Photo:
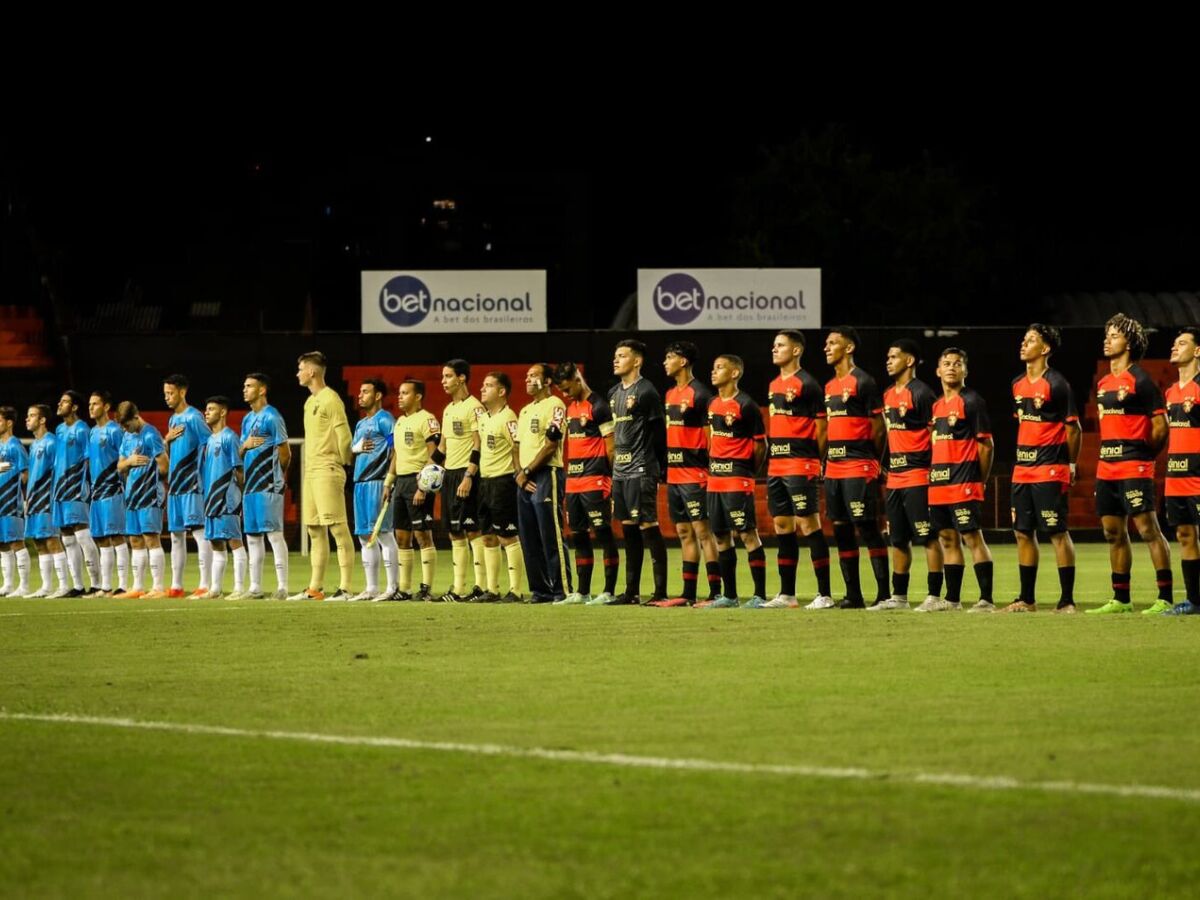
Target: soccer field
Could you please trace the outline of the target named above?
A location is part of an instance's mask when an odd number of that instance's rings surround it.
[[[1044,553],[1039,596],[1045,611],[1032,616],[890,613],[243,601],[0,600],[0,894],[11,896],[277,895],[591,897],[626,896],[748,897],[899,895],[1193,895],[1199,867],[1190,845],[1200,821],[1198,622],[1186,617],[1051,615],[1058,587],[1051,555]],[[1077,598],[1090,607],[1109,597],[1106,547],[1081,545]],[[1017,592],[1014,549],[996,547],[997,602]],[[1140,608],[1153,600],[1153,577],[1143,546],[1135,546],[1134,597]],[[304,582],[308,561],[293,556],[292,589]],[[910,599],[924,595],[924,565],[916,564]],[[812,574],[802,550],[799,583],[811,597]],[[449,582],[449,554],[442,554],[438,588]],[[678,554],[671,553],[671,585],[678,586]],[[977,596],[969,568],[963,598]],[[777,586],[769,550],[769,594]]]

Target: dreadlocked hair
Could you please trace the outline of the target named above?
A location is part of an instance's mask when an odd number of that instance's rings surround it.
[[[1118,313],[1108,320],[1105,325],[1105,329],[1113,328],[1123,335],[1127,340],[1131,356],[1139,361],[1143,356],[1148,346],[1148,337],[1142,324],[1137,320],[1122,313]]]

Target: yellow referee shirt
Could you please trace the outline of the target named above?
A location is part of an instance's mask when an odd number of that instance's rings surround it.
[[[561,467],[563,457],[562,446],[566,436],[566,409],[562,400],[553,394],[547,398],[529,403],[521,410],[518,421],[519,461],[522,467],[528,466],[543,448],[546,442],[545,431],[552,423],[562,433],[554,453],[544,465]]]
[[[484,410],[479,419],[479,429],[481,440],[481,453],[480,476],[488,478],[515,474],[512,458],[512,449],[517,433],[518,422],[517,415],[507,405],[493,415]]]
[[[326,386],[308,398],[304,408],[304,430],[305,436],[304,459],[304,475],[344,474],[343,467],[353,462],[350,450],[352,435],[343,403],[336,391]]]
[[[445,407],[442,418],[443,433],[445,446],[445,469],[466,469],[474,446],[474,436],[478,431],[478,417],[486,411],[479,399],[469,394],[464,400],[450,403]]]
[[[437,418],[427,410],[423,409],[415,413],[398,417],[393,431],[394,461],[394,470],[397,475],[410,475],[418,473],[429,461],[427,449],[427,439],[431,437],[438,438],[441,430]]]

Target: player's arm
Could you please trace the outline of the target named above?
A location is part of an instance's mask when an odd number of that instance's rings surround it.
[[[353,435],[348,423],[344,407],[339,401],[334,414],[333,434],[341,463],[346,466],[353,464],[353,457],[350,451]]]
[[[759,472],[766,458],[766,442],[762,436],[759,436],[754,439],[754,445],[753,449],[754,457],[754,472]]]
[[[426,447],[427,461],[431,463],[442,464],[435,459],[440,459],[444,462],[444,456],[440,451],[441,434],[440,430],[431,434],[426,437]],[[420,504],[425,500],[425,493],[418,487],[414,493],[413,502],[416,506]]]
[[[604,435],[605,450],[609,468],[611,470],[614,464],[615,456],[615,440],[613,432],[611,430],[608,434]]]
[[[994,444],[993,440],[990,436],[983,438],[977,439],[979,461],[982,481],[986,483],[990,476],[994,457]]]
[[[1167,418],[1162,412],[1158,412],[1151,417],[1151,431],[1148,443],[1153,453],[1157,454],[1163,447],[1167,440],[1169,429]]]
[[[886,442],[886,429],[883,417],[881,413],[876,412],[871,418],[872,439],[877,451],[877,457],[882,457]]]
[[[815,426],[817,450],[819,459],[823,459],[827,451],[827,421],[824,417],[814,418]]]

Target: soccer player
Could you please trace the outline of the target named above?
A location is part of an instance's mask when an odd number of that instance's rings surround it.
[[[553,380],[567,399],[566,483],[565,487],[567,520],[571,528],[578,582],[574,591],[558,603],[565,605],[604,605],[613,599],[619,565],[619,558],[612,526],[611,478],[613,451],[613,424],[611,412],[605,399],[591,390],[575,362],[565,362],[557,368]],[[590,590],[595,561],[592,534],[603,549],[604,590],[593,596]]]
[[[67,558],[72,587],[67,597],[80,597],[85,593],[83,577],[85,558],[90,580],[93,586],[99,581],[97,550],[89,529],[87,454],[89,428],[79,415],[85,406],[84,396],[75,390],[66,390],[59,399],[57,413],[62,420],[55,430],[56,441],[55,490],[53,515],[55,526],[59,529]]]
[[[204,514],[200,475],[200,453],[211,434],[201,412],[187,403],[188,379],[180,374],[171,374],[164,379],[164,400],[171,414],[165,439],[170,461],[168,480],[167,515],[168,529],[171,535],[171,597],[183,597],[183,580],[187,554],[186,536],[189,530],[198,548],[200,577],[199,586],[191,597],[202,597],[209,591],[208,576],[211,566],[211,545],[204,536]]]
[[[1001,611],[1007,613],[1036,612],[1036,582],[1039,559],[1038,534],[1048,534],[1056,556],[1061,593],[1056,612],[1074,613],[1075,550],[1067,527],[1068,497],[1081,444],[1081,432],[1071,386],[1059,372],[1049,366],[1050,355],[1061,346],[1061,333],[1053,326],[1035,322],[1028,327],[1020,346],[1020,357],[1026,367],[1025,374],[1013,379],[1012,392],[1018,427],[1016,455],[1012,479],[1012,519],[1017,542],[1020,589],[1019,596]]]
[[[797,530],[807,539],[817,587],[813,603],[832,604],[830,582],[828,542],[822,529],[819,513],[819,492],[822,458],[826,452],[827,438],[826,413],[822,389],[814,377],[800,366],[805,346],[805,336],[798,330],[786,329],[777,333],[772,344],[772,361],[780,373],[769,385],[768,504],[778,542],[777,563],[781,586],[779,594],[765,604],[767,608],[791,608],[799,605],[796,596],[796,577],[799,549]]]
[[[439,444],[441,428],[438,419],[422,406],[425,389],[424,383],[416,379],[406,379],[398,388],[398,409],[401,414],[394,427],[392,465],[384,485],[384,501],[391,502],[395,538],[398,545],[398,589],[392,600],[436,602],[442,600],[431,593],[436,570],[437,554],[432,537],[434,494],[427,494],[418,488],[417,476],[430,461]],[[420,553],[421,577],[416,596],[411,593],[414,568],[414,539]]]
[[[943,581],[943,559],[939,541],[931,526],[928,497],[931,444],[929,428],[935,396],[931,388],[915,376],[921,351],[915,341],[902,338],[893,342],[887,352],[886,369],[893,382],[884,395],[884,417],[887,430],[888,466],[885,509],[888,521],[893,563],[893,589],[891,597],[873,604],[868,610],[909,609],[908,590],[912,560],[912,545],[924,546],[927,564],[927,596],[924,602],[933,603],[939,598]]]
[[[359,538],[366,585],[364,591],[349,598],[354,601],[390,599],[397,590],[397,552],[391,516],[391,505],[384,502],[383,485],[392,464],[392,447],[395,418],[381,406],[387,391],[386,383],[379,379],[368,379],[361,385],[357,400],[361,418],[356,422],[351,450],[355,457],[353,498],[355,533]],[[376,542],[368,543],[381,510],[385,510]],[[385,570],[386,590],[379,589],[379,572],[381,559]]]
[[[480,456],[479,418],[484,414],[484,406],[469,390],[470,365],[464,359],[452,359],[445,364],[442,373],[442,387],[450,399],[443,412],[440,445],[432,460],[446,468],[442,494],[442,518],[451,539],[453,584],[442,598],[446,603],[477,599],[483,592],[480,582],[486,581],[484,566],[484,548],[478,526],[478,479]],[[467,585],[473,556],[473,588],[468,592]]]
[[[36,404],[27,409],[26,427],[35,438],[29,449],[29,465],[26,498],[26,537],[34,541],[37,551],[42,584],[38,591],[28,595],[33,598],[64,598],[70,589],[65,552],[57,530],[53,524],[53,500],[57,446],[56,436],[47,430],[47,422],[51,414],[50,407],[44,404]],[[52,590],[53,578],[57,573],[58,589]]]
[[[765,607],[765,552],[757,531],[754,488],[755,476],[766,455],[765,432],[760,407],[737,386],[745,368],[741,358],[731,354],[722,354],[714,360],[711,383],[718,393],[709,403],[710,441],[707,492],[708,516],[717,546],[724,590],[715,600],[698,603],[697,607],[734,608],[739,606],[736,582],[736,553],[731,532],[736,533],[746,548],[755,594],[745,605],[749,608]]]
[[[1169,431],[1162,393],[1138,364],[1149,343],[1141,323],[1123,314],[1117,314],[1106,323],[1103,351],[1111,370],[1099,380],[1100,445],[1096,489],[1097,509],[1109,548],[1114,598],[1096,609],[1088,610],[1091,614],[1131,613],[1130,590],[1132,555],[1127,519],[1132,517],[1153,562],[1159,597],[1149,610],[1156,613],[1170,610],[1173,585],[1169,547],[1158,526],[1154,488],[1154,459],[1165,443]]]
[[[826,360],[834,369],[834,376],[826,383],[824,396],[828,421],[825,478],[827,513],[833,523],[841,570],[846,586],[846,596],[837,607],[860,609],[865,607],[859,575],[859,537],[866,544],[877,587],[876,600],[889,597],[887,549],[878,526],[878,483],[885,430],[882,418],[882,399],[875,379],[855,364],[853,355],[859,342],[857,333],[851,326],[838,326],[828,333],[824,348]],[[830,597],[818,596],[805,609],[826,609],[835,605]]]
[[[352,435],[342,399],[325,381],[327,361],[323,353],[314,350],[298,357],[298,383],[310,391],[304,410],[305,447],[303,520],[308,532],[311,557],[311,577],[308,589],[288,597],[293,600],[311,599],[344,601],[350,597],[355,552],[348,524],[345,496],[346,467],[354,461],[351,452]],[[322,586],[329,555],[329,536],[331,532],[336,543],[340,578],[338,590],[326,596]]]
[[[549,365],[538,363],[529,368],[524,385],[532,401],[522,408],[518,417],[518,431],[514,451],[517,455],[518,523],[532,603],[549,603],[563,599],[573,591],[562,524],[564,486],[562,476],[562,445],[566,423],[566,409],[563,401],[551,392],[554,371]]]
[[[3,574],[3,583],[0,587],[0,596],[23,597],[29,592],[28,577],[30,559],[25,544],[25,523],[24,490],[29,468],[28,455],[21,441],[14,436],[16,410],[8,405],[0,408],[0,568]]]
[[[141,418],[138,407],[132,401],[123,401],[118,405],[117,422],[125,433],[122,439],[117,471],[125,474],[126,533],[132,544],[132,581],[127,592],[118,594],[117,598],[128,599],[140,598],[159,599],[170,595],[164,590],[165,556],[161,545],[165,492],[162,478],[168,474],[169,458],[164,441],[156,429]],[[145,572],[148,565],[152,575],[152,587],[150,593],[143,590]]]
[[[486,589],[476,602],[523,602],[524,560],[518,537],[518,498],[515,477],[516,469],[513,449],[517,436],[518,418],[507,402],[511,392],[511,379],[502,371],[493,371],[486,375],[481,386],[480,397],[486,411],[479,424],[481,447],[479,499],[479,522],[484,543]],[[500,595],[499,572],[506,560],[509,588],[505,595]]]
[[[645,547],[649,548],[652,561],[654,588],[650,603],[666,600],[666,548],[657,521],[657,488],[665,456],[664,410],[660,396],[650,381],[641,375],[647,347],[640,341],[626,338],[615,346],[613,371],[621,380],[609,392],[608,403],[614,417],[614,457],[612,486],[614,517],[622,523],[626,548],[626,590],[606,605],[631,605],[640,603],[640,585]]]
[[[1175,528],[1180,547],[1185,599],[1165,613],[1176,615],[1200,615],[1200,546],[1197,539],[1197,532],[1200,525],[1200,380],[1200,327],[1190,326],[1180,330],[1171,348],[1170,361],[1178,369],[1178,380],[1167,388],[1165,398],[1169,427],[1167,472],[1164,489],[1168,522]]]
[[[265,558],[265,542],[270,542],[276,578],[276,589],[270,598],[282,601],[288,597],[289,564],[288,549],[283,531],[283,501],[286,483],[285,475],[292,459],[284,417],[267,401],[271,378],[263,372],[252,372],[243,381],[243,399],[251,409],[242,420],[240,449],[245,479],[242,501],[244,530],[248,554],[249,584],[247,599],[262,599],[265,595],[262,585],[262,575]]]
[[[664,372],[674,382],[665,395],[668,512],[680,540],[683,588],[680,596],[651,603],[661,607],[690,606],[696,603],[701,552],[705,559],[709,601],[714,600],[721,594],[721,576],[717,547],[709,526],[707,503],[708,457],[708,405],[712,398],[712,390],[693,376],[694,364],[700,352],[691,341],[676,341],[667,346],[664,358]]]
[[[986,407],[981,396],[965,384],[968,372],[968,356],[962,348],[948,347],[941,352],[937,366],[943,394],[935,402],[932,415],[932,464],[929,477],[929,499],[931,524],[942,545],[946,583],[946,597],[928,600],[916,608],[920,613],[961,609],[961,588],[965,566],[962,542],[970,549],[981,598],[969,612],[995,612],[992,600],[993,561],[981,529],[981,511],[985,484],[991,470],[994,449]]]
[[[231,402],[226,396],[215,396],[208,399],[205,406],[205,423],[212,432],[202,451],[201,460],[205,521],[205,537],[212,545],[212,566],[208,582],[210,589],[204,599],[220,599],[223,594],[223,579],[227,564],[227,545],[232,551],[234,562],[234,589],[228,598],[232,600],[243,599],[247,555],[241,540],[242,486],[244,481],[239,439],[234,431],[227,426],[227,417]]]
[[[129,565],[129,547],[125,535],[126,511],[122,480],[117,470],[124,433],[118,424],[110,418],[111,397],[107,391],[97,390],[89,396],[88,413],[94,424],[89,433],[88,456],[91,499],[89,514],[90,529],[99,547],[100,577],[89,596],[111,596],[127,591],[128,583],[124,577]],[[119,574],[114,588],[114,566]]]

